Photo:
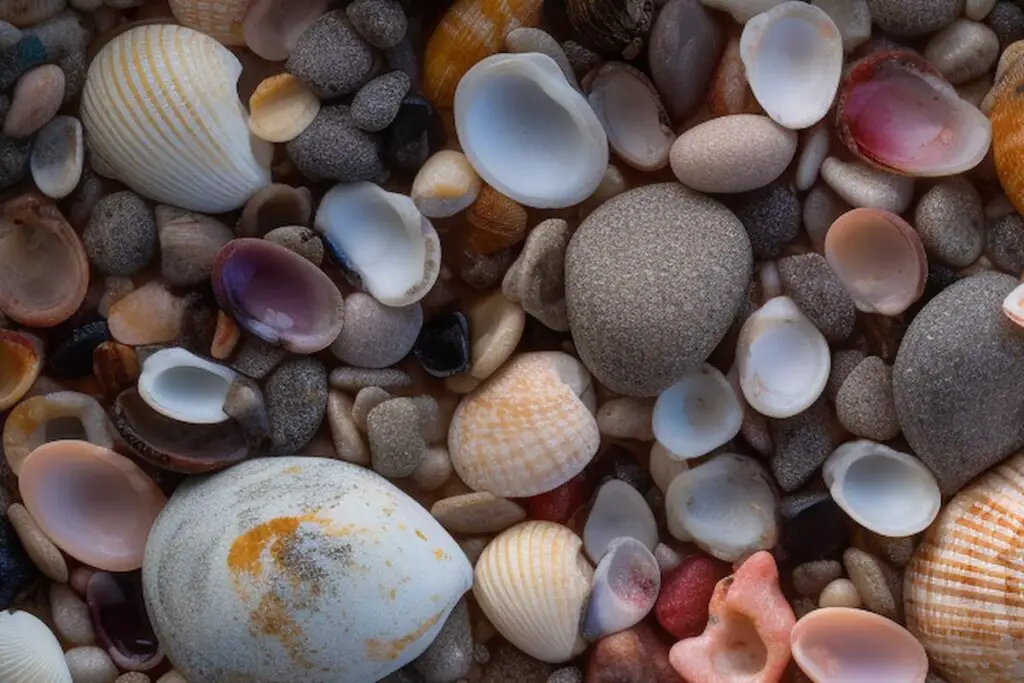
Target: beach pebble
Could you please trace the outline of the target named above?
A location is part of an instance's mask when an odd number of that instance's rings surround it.
[[[454,150],[441,150],[431,156],[419,170],[413,182],[410,195],[419,210],[428,218],[440,218],[454,216],[467,208],[476,201],[482,186],[482,181],[464,154]]]
[[[323,242],[317,234],[310,229],[302,226],[292,225],[273,229],[265,235],[264,239],[284,247],[298,254],[315,265],[320,266],[323,260],[325,250]]]
[[[323,106],[310,126],[298,136],[286,144],[287,154],[299,171],[312,181],[335,180],[345,182],[366,181],[377,181],[386,175],[380,156],[380,140],[372,134],[360,130],[355,126],[348,107],[344,105]]]
[[[900,215],[908,208],[913,197],[914,178],[896,175],[870,167],[860,162],[846,162],[834,157],[828,157],[823,163],[821,169],[821,177],[842,199],[853,207],[883,209]]]
[[[8,0],[0,4],[0,19],[15,26],[26,27],[41,23],[53,17],[65,9],[67,4],[64,0],[52,0],[46,1],[40,0],[18,1]]]
[[[999,56],[999,39],[995,32],[983,23],[966,19],[957,19],[934,35],[924,49],[924,56],[952,85],[961,84],[984,75],[995,63]]]
[[[781,258],[776,263],[783,290],[798,306],[830,342],[838,342],[846,339],[852,334],[856,321],[856,308],[853,301],[823,256],[814,252]]]
[[[24,35],[22,31],[13,24],[6,21],[0,20],[0,51],[5,51],[17,45]]]
[[[546,683],[583,683],[584,679],[583,673],[579,668],[573,667],[565,667],[556,671],[551,674]]]
[[[369,132],[380,132],[389,126],[397,115],[404,98],[409,91],[411,83],[408,75],[400,71],[393,71],[377,77],[362,86],[352,101],[350,114],[356,127]]]
[[[896,621],[900,620],[903,606],[901,577],[896,571],[874,556],[855,548],[848,548],[843,554],[843,563],[850,580],[856,589],[866,609]]]
[[[825,393],[829,400],[834,402],[842,385],[855,368],[866,358],[866,353],[857,349],[849,349],[832,352],[830,374]]]
[[[65,77],[63,72],[58,66],[50,64],[34,68],[22,75],[15,86],[10,107],[3,121],[2,131],[5,136],[16,138],[26,137],[38,131],[56,115],[63,101],[65,89]]]
[[[585,683],[645,683],[655,681],[653,668],[643,643],[633,628],[604,637],[592,646],[584,679]]]
[[[1024,271],[1024,219],[1018,213],[1014,212],[997,220],[988,227],[987,235],[986,254],[996,267],[1015,276],[1020,276]]]
[[[139,672],[128,672],[115,679],[114,683],[151,683],[151,679],[146,674]]]
[[[345,323],[340,334],[330,347],[335,356],[345,363],[358,367],[373,368],[382,368],[395,364],[407,355],[415,343],[423,323],[422,309],[418,303],[403,307],[386,307],[369,295],[357,291],[345,299]]]
[[[613,479],[604,483],[599,489],[583,530],[584,547],[587,554],[594,563],[598,563],[615,540],[624,537],[636,539],[650,550],[654,549],[658,542],[658,528],[653,514],[642,494],[625,481]]]
[[[85,602],[67,585],[60,583],[51,583],[49,593],[49,601],[56,635],[65,643],[75,646],[93,645],[97,639],[91,619],[89,609]]]
[[[166,282],[172,286],[189,287],[208,281],[217,255],[221,248],[235,237],[227,226],[211,217],[170,206],[158,205],[154,210],[156,228],[160,246],[161,274]]]
[[[1024,38],[1024,9],[1012,2],[1006,1],[1001,1],[996,3],[985,19],[985,24],[994,31],[999,40],[1001,52],[1015,42]]]
[[[966,0],[965,13],[968,19],[979,21],[985,19],[992,10],[996,4],[996,0]]]
[[[68,581],[68,567],[63,555],[57,547],[53,544],[27,510],[21,503],[13,503],[7,510],[7,518],[15,532],[29,558],[41,572],[53,581],[64,582]]]
[[[0,135],[0,191],[5,190],[19,182],[30,172],[30,161],[33,145],[32,138],[15,139]]]
[[[490,661],[478,683],[546,683],[548,677],[555,668],[551,665],[540,661],[528,655],[509,643],[503,641],[491,649]]]
[[[748,234],[755,259],[765,259],[777,257],[786,245],[798,236],[801,225],[801,204],[796,194],[785,182],[774,182],[762,188],[722,198],[723,203],[739,218]]]
[[[347,6],[345,12],[352,26],[366,42],[375,47],[385,49],[394,47],[402,41],[407,31],[407,19],[402,7],[396,0],[356,0]]]
[[[363,466],[369,466],[370,462],[369,450],[353,418],[353,401],[345,394],[337,390],[330,390],[326,414],[336,455],[340,460]]]
[[[366,423],[372,466],[375,471],[385,477],[400,478],[411,475],[417,468],[425,455],[427,447],[419,426],[419,410],[416,403],[408,398],[394,398],[386,401],[376,406],[367,414]]]
[[[842,576],[844,567],[836,560],[819,560],[802,564],[794,568],[791,576],[794,590],[802,596],[813,598],[817,598],[826,586]]]
[[[802,136],[802,144],[798,158],[794,180],[794,186],[801,192],[806,191],[813,186],[818,179],[821,165],[828,155],[830,147],[831,130],[826,120],[822,120],[806,131]]]
[[[567,80],[575,89],[580,88],[568,58],[559,43],[548,33],[542,29],[522,26],[514,29],[505,36],[505,45],[508,52],[515,53],[539,53],[544,54],[552,58],[563,72]]]
[[[663,493],[668,491],[669,486],[676,476],[689,469],[688,462],[674,456],[663,446],[655,441],[651,449],[649,461],[649,472],[654,482]]]
[[[413,347],[413,353],[428,374],[437,378],[446,378],[469,369],[471,359],[468,321],[463,313],[456,311],[437,314],[424,324]]]
[[[231,369],[258,380],[265,378],[286,356],[287,352],[282,348],[253,335],[244,334],[235,357],[230,364]]]
[[[523,334],[526,316],[524,309],[519,305],[505,297],[501,291],[495,291],[477,301],[465,311],[469,327],[470,356],[472,360],[468,373],[473,379],[484,380],[490,376],[513,354]]]
[[[526,511],[519,505],[507,499],[485,492],[476,492],[447,498],[437,501],[430,509],[431,514],[449,531],[459,534],[496,534],[526,519]]]
[[[813,0],[812,4],[818,7],[827,13],[839,29],[843,42],[844,51],[848,53],[871,38],[871,27],[872,17],[870,8],[867,0]]]
[[[336,10],[325,14],[310,25],[301,36],[285,65],[285,70],[299,78],[312,88],[321,99],[325,100],[354,93],[370,78],[374,68],[375,60],[373,49],[363,41],[346,16],[344,10]]]
[[[35,138],[30,161],[30,170],[37,187],[47,196],[54,199],[61,199],[71,194],[81,179],[84,166],[84,137],[81,122],[76,118],[69,116],[57,116],[46,124]]]
[[[170,342],[176,339],[182,330],[187,309],[188,300],[171,294],[168,289],[156,280],[130,292],[111,306],[107,320],[111,336],[117,341],[128,346],[143,346]]]
[[[685,131],[673,144],[670,153],[670,162],[674,175],[686,186],[706,193],[738,193],[760,188],[777,179],[787,168],[795,155],[798,138],[795,132],[781,127],[766,116],[750,114],[734,114],[709,120]]]
[[[157,226],[153,211],[139,195],[129,190],[125,190],[102,197],[94,207],[88,223],[82,234],[82,242],[91,263],[106,275],[129,276],[144,268],[155,255],[158,243]]]
[[[953,21],[963,13],[965,0],[867,0],[873,21],[882,31],[895,37],[913,37],[926,35],[935,32]]]
[[[601,406],[596,414],[596,418],[599,430],[604,435],[612,438],[633,439],[643,441],[654,441],[652,421],[654,402],[649,399],[642,399],[627,397],[620,397],[608,401]]]
[[[717,582],[729,573],[729,565],[704,555],[693,555],[684,560],[678,567],[665,574],[662,578],[661,589],[655,607],[655,615],[659,624],[676,639],[682,639],[699,635],[707,625],[709,604]]]
[[[817,251],[823,251],[825,236],[832,223],[844,213],[852,208],[845,202],[830,188],[822,182],[817,182],[810,190],[804,198],[802,216],[805,229],[811,239],[812,244]]]
[[[505,274],[502,284],[502,291],[508,299],[520,304],[525,311],[550,329],[562,332],[569,330],[565,298],[565,254],[572,234],[567,221],[560,219],[547,219],[531,230],[519,256]]]
[[[405,388],[412,384],[412,380],[408,374],[401,370],[390,368],[377,370],[351,367],[339,367],[332,370],[329,378],[331,386],[346,391],[356,392],[368,387],[379,387],[390,390]]]
[[[323,364],[312,358],[300,357],[284,361],[271,372],[264,385],[264,397],[271,429],[272,452],[276,454],[289,455],[295,454],[311,441],[324,419],[328,400],[327,372]]]
[[[65,85],[62,106],[71,102],[79,96],[84,85],[87,75],[87,69],[86,52],[79,50],[74,50],[61,58],[56,64],[65,75]]]
[[[860,595],[855,585],[849,579],[839,578],[830,583],[824,588],[819,597],[819,606],[823,608],[836,607],[853,608],[857,608],[861,606],[862,602]]]
[[[172,670],[159,678],[155,683],[189,683],[179,672]]]
[[[669,0],[657,14],[648,43],[648,60],[652,79],[671,118],[676,121],[684,120],[691,116],[703,103],[724,44],[721,29],[712,14],[697,0]]]
[[[385,401],[389,400],[394,397],[385,390],[379,387],[367,387],[360,390],[356,396],[353,404],[352,411],[353,419],[357,427],[364,432],[366,431],[366,418],[371,410]]]
[[[564,524],[584,505],[592,490],[587,480],[580,474],[552,490],[526,499],[525,503],[530,520],[549,521]]]
[[[442,445],[429,447],[419,465],[410,477],[419,489],[423,491],[433,491],[439,489],[450,480],[453,473],[453,468],[447,448]]]
[[[785,492],[792,492],[806,483],[839,444],[831,412],[824,400],[819,400],[809,408],[793,417],[770,421],[772,438],[776,451],[770,464],[776,481]]]
[[[424,683],[454,683],[468,674],[473,661],[474,644],[471,631],[469,609],[466,600],[462,599],[454,608],[433,641],[421,655],[409,665],[422,677]]]
[[[744,24],[751,18],[756,15],[766,11],[786,0],[702,0],[703,4],[709,7],[729,13],[738,23]]]
[[[428,444],[435,444],[444,440],[447,435],[448,427],[448,421],[442,414],[440,406],[432,396],[426,395],[411,397],[418,408],[420,417],[419,421],[421,433]]]
[[[103,649],[93,646],[75,647],[65,653],[65,660],[71,675],[71,683],[113,683],[120,673],[110,657]]]
[[[892,370],[880,357],[872,356],[865,359],[854,369],[843,383],[836,397],[836,411],[838,419],[846,430],[857,436],[878,441],[886,441],[896,437],[901,432],[893,399],[892,380]]]
[[[914,225],[928,254],[951,266],[962,268],[976,261],[984,246],[984,214],[980,197],[969,180],[962,176],[939,181],[921,197],[915,210]]]
[[[883,559],[893,566],[903,568],[909,564],[917,547],[917,538],[912,536],[897,538],[887,537],[877,534],[866,529],[859,529],[857,536],[857,546]]]

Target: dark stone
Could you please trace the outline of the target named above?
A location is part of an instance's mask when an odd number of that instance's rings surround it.
[[[1024,270],[1024,218],[1019,214],[1015,212],[1000,219],[990,226],[987,235],[986,252],[993,264],[1002,270],[1018,278]]]
[[[1000,52],[1004,52],[1009,45],[1024,38],[1024,10],[1013,2],[998,1],[984,21],[998,37],[1000,46]]]
[[[89,376],[93,371],[93,353],[100,344],[111,339],[105,320],[98,320],[75,328],[56,338],[49,354],[49,367],[53,376],[58,379],[77,379]]]
[[[595,460],[592,471],[598,487],[604,482],[610,479],[618,479],[630,485],[645,496],[655,483],[649,473],[628,450],[614,443],[606,452]]]
[[[27,588],[30,584],[40,577],[39,572],[29,558],[9,521],[5,515],[0,515],[0,610],[8,609],[17,595]]]
[[[808,562],[825,559],[838,559],[849,544],[848,518],[827,492],[796,495],[783,499],[780,509],[781,524],[780,539],[775,551],[777,559],[788,566],[794,566]]]
[[[413,353],[427,373],[434,377],[445,378],[467,370],[470,363],[470,351],[468,321],[461,312],[455,311],[438,314],[424,324],[413,348]]]
[[[799,235],[801,226],[801,203],[795,192],[784,182],[776,182],[762,188],[738,194],[720,197],[721,201],[739,218],[750,239],[752,251],[756,259],[767,259],[777,257],[786,245]]]
[[[412,95],[405,98],[393,122],[387,130],[384,155],[386,164],[390,167],[414,171],[418,171],[433,152],[439,150],[448,140],[437,111],[430,101],[420,95]]]
[[[0,191],[6,190],[24,179],[28,175],[30,157],[34,138],[30,136],[16,139],[5,136],[0,136]]]

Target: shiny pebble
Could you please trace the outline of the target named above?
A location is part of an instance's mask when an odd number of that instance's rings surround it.
[[[834,157],[827,157],[821,167],[821,177],[841,198],[853,207],[882,209],[901,215],[910,205],[913,196],[914,178],[899,176],[873,168],[859,162],[846,162]]]
[[[456,311],[440,314],[430,319],[423,325],[412,351],[428,374],[437,378],[445,378],[467,370],[470,364],[470,348],[468,323],[465,315]]]
[[[14,88],[11,105],[3,122],[3,134],[12,138],[23,138],[33,134],[49,122],[57,113],[63,101],[65,86],[65,77],[63,72],[58,66],[51,64],[34,68],[21,76]]]

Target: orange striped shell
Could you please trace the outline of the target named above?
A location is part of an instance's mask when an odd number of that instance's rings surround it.
[[[1024,52],[1024,40],[1009,46],[1001,59],[996,85],[987,99],[992,98],[990,117],[992,124],[992,144],[995,163],[1001,185],[1018,212],[1024,212],[1024,91],[1020,86],[1024,85],[1024,61],[1021,57]]]
[[[225,45],[236,46],[245,46],[242,28],[243,19],[252,0],[169,0],[170,9],[181,24],[207,34]]]
[[[905,601],[906,625],[926,649],[932,663],[949,683],[1020,683],[1024,678],[1024,503],[1024,454],[1018,454],[974,481],[946,506],[921,543],[906,573]]]

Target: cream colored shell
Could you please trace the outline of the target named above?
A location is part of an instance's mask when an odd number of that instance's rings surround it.
[[[246,113],[235,88],[243,67],[233,54],[210,37],[191,29],[170,25],[147,25],[130,29],[107,44],[92,61],[84,88],[81,113],[89,147],[104,167],[135,191],[159,202],[206,213],[220,213],[237,209],[255,192],[271,182],[269,167],[273,146],[250,135]]]
[[[905,600],[906,625],[925,648],[937,673],[951,683],[1018,683],[1024,679],[1024,650],[1020,641],[1024,620],[1024,454],[1019,454],[974,481],[947,505],[922,541],[906,573]]]
[[[463,481],[473,489],[507,497],[528,497],[554,489],[578,474],[596,454],[600,439],[596,420],[584,401],[591,388],[590,374],[578,360],[561,352],[524,353],[514,358],[462,400],[453,417],[448,442],[453,466]]]
[[[245,15],[252,0],[169,0],[170,9],[174,15],[183,25],[205,33],[225,45],[238,46],[245,45],[242,28]]]
[[[549,522],[529,521],[507,530],[495,538],[484,550],[475,566],[473,593],[479,605],[496,629],[515,646],[541,661],[552,663],[566,662],[587,648],[579,632],[580,619],[592,584],[593,569],[583,555],[582,540],[567,527]]]
[[[12,612],[0,611],[0,683],[71,683],[72,679],[58,640],[45,624],[33,615],[23,611]]]

